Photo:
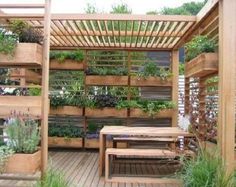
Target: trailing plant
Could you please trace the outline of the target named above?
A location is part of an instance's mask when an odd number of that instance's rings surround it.
[[[10,21],[10,29],[14,35],[15,34],[18,38],[19,42],[24,43],[36,43],[41,44],[43,40],[43,37],[39,29],[34,28],[27,23],[21,20],[13,20],[15,21]]]
[[[0,174],[4,172],[5,171],[5,167],[8,160],[10,156],[12,156],[14,152],[10,147],[6,146],[0,146]]]
[[[144,112],[148,114],[149,116],[153,116],[157,114],[160,111],[164,109],[173,109],[175,106],[175,104],[171,101],[152,100],[136,100],[122,101],[123,100],[119,101],[116,107],[119,109],[124,108],[132,109],[133,108],[139,108]]]
[[[14,53],[17,42],[17,40],[16,36],[11,34],[7,33],[8,32],[2,29],[0,29],[0,53],[7,55],[11,55],[11,57]]]
[[[185,57],[185,61],[187,62],[198,56],[199,54],[204,53],[216,52],[217,46],[217,42],[216,44],[215,40],[210,40],[207,36],[197,35],[189,42],[185,45],[185,48],[187,52]]]
[[[78,62],[82,62],[84,59],[84,54],[82,50],[78,49],[74,51],[50,51],[50,59],[55,59],[59,61],[61,63],[62,63],[67,59],[69,59],[74,60]]]
[[[125,67],[88,67],[86,71],[86,75],[118,75],[123,76],[128,75],[128,69]]]
[[[205,150],[200,150],[200,151],[196,157],[192,159],[186,160],[186,158],[183,162],[183,168],[180,174],[181,179],[182,178],[185,187],[197,187],[201,186],[208,187],[235,187],[236,185],[236,178],[234,178],[234,174],[233,173],[228,175],[225,169],[225,166],[223,162],[221,157],[216,153],[217,154],[211,153],[209,153]]]
[[[10,148],[14,150],[14,152],[19,153],[33,153],[38,150],[38,146],[40,138],[40,136],[38,128],[38,122],[34,120],[30,119],[25,119],[21,117],[19,115],[9,119],[5,122],[6,128],[6,133],[9,138],[8,140],[8,144]]]
[[[37,187],[71,187],[71,184],[67,181],[66,180],[64,176],[66,176],[60,171],[58,171],[51,168],[49,168],[46,172],[41,180],[37,181],[36,185],[34,186]]]
[[[172,76],[172,74],[170,70],[163,67],[159,67],[155,62],[147,62],[149,63],[145,63],[142,70],[140,70],[140,72],[138,74],[139,77],[147,78],[150,77],[159,77],[163,80],[165,80],[170,77]]]
[[[78,138],[83,137],[84,134],[80,127],[75,126],[71,125],[62,125],[52,124],[50,125],[49,126],[48,135],[51,137],[56,137],[73,138]]]

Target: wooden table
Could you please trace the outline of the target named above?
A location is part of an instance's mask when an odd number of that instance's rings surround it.
[[[99,154],[99,173],[100,177],[102,175],[105,164],[105,157],[106,141],[106,137],[107,135],[136,136],[144,136],[149,137],[147,136],[156,137],[176,137],[180,136],[189,137],[193,137],[193,134],[186,132],[181,129],[177,127],[137,127],[117,126],[105,126],[101,129],[100,133],[100,137]]]

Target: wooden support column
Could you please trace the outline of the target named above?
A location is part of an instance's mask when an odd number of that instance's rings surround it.
[[[127,63],[128,69],[128,91],[127,100],[129,100],[130,102],[131,98],[131,85],[130,87],[131,81],[131,53],[129,50],[128,53]],[[130,121],[130,111],[128,108],[127,121],[127,126],[130,126],[131,122]]]
[[[235,85],[236,81],[235,78],[236,56],[236,20],[235,22],[236,14],[236,0],[220,0],[219,3],[219,102],[218,125],[218,145],[220,149],[221,154],[225,162],[227,171],[231,173],[234,169],[234,156],[235,134]]]
[[[42,177],[45,172],[47,168],[48,156],[48,124],[49,104],[48,94],[49,90],[49,61],[50,41],[50,30],[51,14],[50,9],[51,11],[51,0],[45,0],[45,5],[44,26],[44,33],[43,48],[43,52],[42,73],[42,110],[41,131],[41,150],[42,154],[41,157],[41,165]]]
[[[20,71],[20,77],[21,75],[20,82],[20,86],[26,86],[26,76],[25,78],[26,74],[26,69],[25,68],[21,68]]]
[[[172,120],[172,127],[174,127],[178,126],[178,89],[179,73],[179,51],[177,50],[173,50],[172,53],[172,75],[173,73],[172,80],[172,101],[176,103],[176,107],[173,113]]]
[[[187,114],[189,115],[190,100],[189,102],[190,98],[190,78],[185,78],[185,87],[184,100],[184,104],[185,102],[184,107],[184,112],[185,116]]]

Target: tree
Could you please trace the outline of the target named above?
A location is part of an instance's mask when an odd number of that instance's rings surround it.
[[[109,13],[118,14],[131,14],[132,12],[131,8],[130,10],[127,4],[122,4],[124,3],[112,6],[112,11]]]
[[[207,0],[202,1],[204,2],[193,2],[185,3],[181,6],[174,8],[164,7],[160,12],[154,11],[147,12],[147,14],[154,14],[171,15],[196,15],[202,8],[205,4],[206,4]]]

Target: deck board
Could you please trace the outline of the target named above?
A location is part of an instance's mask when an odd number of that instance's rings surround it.
[[[104,177],[99,178],[98,168],[98,164],[99,156],[98,152],[94,151],[70,150],[58,150],[54,149],[49,152],[49,162],[52,167],[57,170],[63,172],[67,180],[71,182],[71,186],[80,187],[179,187],[178,185],[168,184],[146,184],[140,183],[142,184],[132,183],[105,183]],[[157,167],[153,164],[143,164],[145,163],[137,164],[131,162],[125,161],[123,162],[123,159],[121,163],[120,161],[114,163],[112,170],[113,173],[126,174],[140,174],[167,173],[174,169],[171,165],[161,167],[161,169]],[[14,187],[14,186],[21,187],[31,186],[36,182],[28,181],[0,180],[0,186],[5,187],[9,186]]]

